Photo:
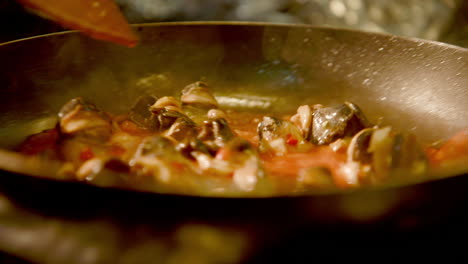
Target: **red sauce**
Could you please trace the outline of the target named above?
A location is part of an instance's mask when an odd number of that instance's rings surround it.
[[[45,151],[45,150],[54,148],[58,139],[58,131],[54,128],[55,129],[46,130],[40,133],[29,136],[24,143],[20,145],[19,150],[22,154],[29,155],[35,155]]]
[[[346,157],[344,154],[335,152],[326,146],[317,146],[306,152],[291,152],[281,156],[263,155],[261,156],[265,170],[270,174],[285,177],[297,177],[301,170],[313,167],[320,167],[327,168],[331,173],[335,182],[340,185],[348,185],[342,181],[344,177],[340,171],[340,167],[345,163]]]
[[[456,162],[457,160],[466,159],[468,158],[468,128],[456,134],[448,140],[439,148],[430,147],[426,149],[426,153],[429,161],[432,167],[438,167],[442,165],[447,162]]]
[[[295,183],[302,170],[317,167],[329,169],[335,186],[345,188],[350,186],[342,167],[346,164],[346,152],[342,150],[334,151],[328,146],[315,146],[311,144],[307,149],[299,150],[300,141],[289,133],[285,138],[289,152],[282,155],[260,154],[263,168],[267,174],[271,175],[273,180],[284,180],[291,184]],[[435,169],[447,163],[458,160],[468,159],[468,129],[458,133],[447,141],[439,148],[430,147],[426,148],[426,154],[431,168]],[[231,128],[237,135],[257,146],[258,145],[257,126],[263,115],[244,112],[237,113],[230,111],[227,118]],[[27,138],[20,148],[21,154],[34,155],[56,147],[59,136],[57,129],[50,129]],[[115,158],[122,157],[127,151],[126,146],[113,143],[109,146],[105,141],[101,150],[96,148],[86,147],[80,151],[78,159],[82,162],[94,158],[97,154],[101,155],[103,149],[105,154]],[[126,133],[135,136],[135,140],[140,140],[158,132],[152,132],[121,116],[115,116],[113,122],[118,124],[113,133]],[[226,160],[231,159],[233,154],[228,148],[220,148],[215,155],[215,159]],[[187,168],[187,164],[176,162],[172,162],[173,170],[182,174]],[[226,177],[220,173],[220,178]]]
[[[152,134],[152,132],[146,129],[139,126],[130,120],[125,120],[121,122],[120,123],[120,129],[123,131],[132,135],[139,136],[147,136]]]
[[[118,157],[124,154],[127,151],[124,148],[118,145],[113,145],[109,147],[108,152],[109,154],[113,156]]]
[[[80,154],[80,160],[82,161],[86,161],[90,159],[94,158],[94,154],[93,150],[89,147],[87,147],[81,151]]]

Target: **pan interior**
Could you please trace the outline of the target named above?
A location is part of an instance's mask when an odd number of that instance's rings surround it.
[[[371,121],[391,125],[398,130],[414,132],[424,142],[445,139],[468,126],[468,51],[461,48],[427,41],[401,38],[393,36],[336,29],[293,26],[252,24],[235,24],[173,23],[135,26],[142,42],[135,48],[126,48],[89,39],[75,32],[60,33],[0,45],[0,87],[1,91],[0,104],[0,148],[12,149],[28,135],[55,126],[57,109],[72,97],[82,96],[88,98],[101,108],[114,113],[125,113],[140,94],[176,95],[186,84],[202,79],[208,83],[221,103],[228,107],[247,109],[257,111],[291,113],[300,105],[320,103],[325,105],[350,101],[358,104]]]

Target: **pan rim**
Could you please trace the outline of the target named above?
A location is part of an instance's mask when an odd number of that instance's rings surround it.
[[[290,28],[300,28],[318,30],[322,30],[340,32],[347,32],[370,36],[379,36],[417,43],[423,43],[440,47],[443,49],[449,49],[456,52],[460,52],[468,54],[468,49],[454,45],[441,42],[411,37],[400,36],[391,34],[376,32],[372,32],[345,28],[333,27],[314,26],[305,24],[272,23],[266,22],[232,21],[195,21],[191,22],[159,22],[132,24],[132,28],[146,28],[161,27],[184,26],[216,26],[267,27]],[[131,192],[136,192],[170,196],[197,197],[213,199],[260,199],[283,198],[313,197],[324,196],[345,195],[350,193],[366,191],[380,191],[379,189],[373,190],[360,188],[346,192],[342,190],[336,193],[316,194],[284,195],[246,197],[212,196],[201,196],[186,194],[164,193],[159,193],[135,190],[115,188],[121,191],[123,190]],[[0,48],[9,45],[26,41],[45,38],[80,33],[76,30],[69,30],[65,31],[39,35],[0,43]],[[10,172],[44,180],[50,180],[60,182],[65,182],[62,180],[44,178],[26,174],[10,171]],[[393,187],[384,187],[383,190],[413,186],[413,184]],[[113,187],[104,187],[89,185],[102,189],[108,189]],[[433,180],[429,180],[419,184],[424,184]],[[463,176],[463,174],[459,174],[453,177]],[[437,181],[444,179],[433,179]],[[1,171],[5,171],[3,168]]]
[[[181,22],[177,21],[173,22],[157,22],[139,23],[131,24],[131,28],[148,27],[156,27],[179,26],[253,26],[260,27],[264,26],[279,27],[302,28],[307,28],[319,30],[344,31],[360,34],[369,35],[376,35],[384,37],[394,38],[419,43],[421,42],[441,47],[447,49],[454,49],[463,52],[468,52],[468,48],[461,47],[456,45],[438,41],[407,36],[398,35],[387,33],[368,31],[341,27],[327,26],[317,26],[308,24],[294,23],[279,23],[267,22],[245,21],[217,21],[187,21]],[[0,47],[10,45],[15,43],[37,39],[70,34],[81,33],[77,30],[65,30],[63,31],[50,33],[12,40],[6,42],[0,43]]]

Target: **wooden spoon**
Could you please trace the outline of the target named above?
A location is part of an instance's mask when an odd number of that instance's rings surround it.
[[[94,38],[112,42],[130,47],[135,46],[139,40],[130,27],[128,23],[113,0],[22,0],[17,0],[24,5],[39,14],[56,22],[65,27],[78,30]]]

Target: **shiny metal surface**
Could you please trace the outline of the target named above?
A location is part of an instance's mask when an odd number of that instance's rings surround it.
[[[221,104],[230,107],[273,112],[291,113],[301,104],[329,104],[350,101],[356,103],[373,122],[392,126],[399,130],[413,132],[426,143],[447,138],[468,126],[468,53],[466,49],[435,42],[355,31],[313,27],[247,23],[168,23],[135,26],[142,40],[140,45],[131,49],[93,40],[73,32],[58,33],[0,45],[0,56],[4,62],[0,67],[0,80],[3,95],[0,99],[0,147],[11,150],[29,135],[54,126],[58,109],[71,98],[81,96],[88,98],[103,109],[115,113],[126,112],[137,97],[143,94],[161,95],[176,94],[187,84],[199,80],[208,82]],[[0,168],[36,175],[52,174],[59,166],[26,165],[33,162],[15,162],[14,155],[0,150]]]
[[[425,140],[434,140],[448,137],[457,131],[468,126],[468,106],[465,102],[468,98],[468,50],[435,42],[354,31],[297,26],[233,24],[215,25],[201,23],[181,24],[170,24],[144,25],[136,28],[142,38],[142,43],[137,47],[130,49],[88,39],[76,33],[62,33],[1,45],[0,50],[2,61],[0,72],[2,94],[0,106],[0,147],[12,147],[28,134],[50,126],[51,118],[62,104],[70,98],[79,95],[92,98],[98,106],[110,111],[125,111],[133,100],[142,92],[159,93],[174,93],[186,84],[203,78],[211,84],[217,96],[257,96],[273,103],[273,110],[290,111],[300,103],[329,103],[350,100],[360,105],[373,121],[382,116],[386,123],[421,134]]]
[[[177,93],[184,84],[201,79],[208,81],[225,104],[262,110],[291,111],[300,103],[330,103],[350,100],[360,105],[374,122],[383,115],[383,122],[418,133],[427,141],[445,138],[468,125],[468,50],[439,43],[384,35],[315,27],[253,24],[175,24],[136,26],[142,39],[141,46],[130,49],[88,39],[76,33],[61,33],[0,45],[0,90],[0,146],[10,150],[27,135],[53,125],[55,114],[63,103],[73,96],[88,96],[98,105],[109,111],[125,111],[140,93]],[[3,171],[0,178],[0,250],[40,263],[129,263],[155,261],[159,263],[181,263],[189,257],[204,263],[236,263],[251,260],[290,260],[289,256],[324,259],[329,256],[321,248],[340,245],[356,253],[367,247],[383,253],[381,245],[400,243],[424,247],[433,245],[420,234],[439,234],[446,245],[450,244],[450,235],[468,233],[466,229],[467,180],[464,176],[408,187],[315,197],[264,199],[219,199],[167,196],[99,188],[76,183],[49,181]],[[342,254],[346,260],[353,259],[354,254]],[[360,238],[367,241],[359,245],[354,238]],[[314,254],[307,253],[309,248],[315,248]],[[435,251],[425,251],[426,257]],[[282,243],[286,237],[291,243]]]

